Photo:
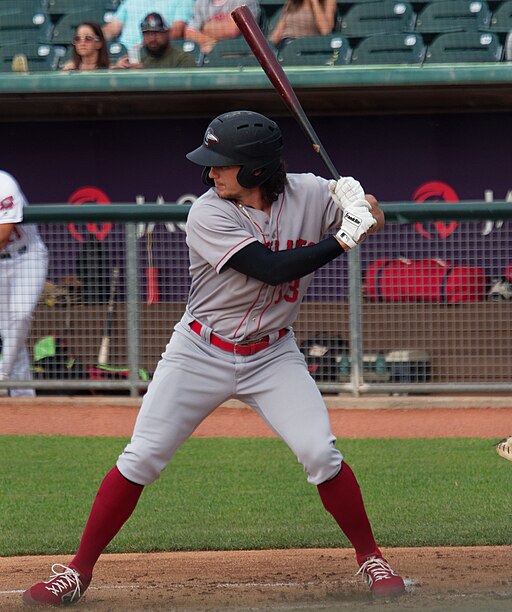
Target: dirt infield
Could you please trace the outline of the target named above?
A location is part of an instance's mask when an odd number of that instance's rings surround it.
[[[485,611],[504,611],[512,608],[512,546],[500,547],[385,549],[385,554],[406,578],[407,594],[394,602],[372,602],[366,588],[354,574],[356,567],[352,551],[347,549],[327,549],[103,555],[98,563],[93,583],[77,609],[87,611],[147,610],[164,611],[320,610],[325,611],[370,609],[374,610]],[[327,399],[334,433],[340,437],[489,437],[498,439],[512,433],[512,403],[506,398],[397,398],[354,398]],[[40,434],[129,436],[141,400],[125,398],[66,398],[58,397],[24,401],[0,399],[0,434]],[[21,610],[21,592],[35,581],[47,577],[52,563],[68,562],[69,558],[39,557],[0,558],[0,611]],[[272,432],[248,409],[230,403],[218,409],[197,429],[195,436],[273,436]]]

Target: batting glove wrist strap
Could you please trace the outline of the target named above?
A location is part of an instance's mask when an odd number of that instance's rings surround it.
[[[335,235],[336,240],[342,245],[346,245],[349,249],[356,246],[366,234],[371,227],[376,224],[376,220],[371,214],[366,205],[363,205],[363,201],[358,201],[345,209],[343,216],[343,221],[341,227]],[[368,204],[365,200],[364,204]]]

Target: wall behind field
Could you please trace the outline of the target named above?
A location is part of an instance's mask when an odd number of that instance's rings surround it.
[[[186,153],[200,144],[210,116],[200,118],[75,121],[13,122],[0,124],[3,147],[2,167],[17,176],[31,204],[67,202],[76,191],[86,186],[98,187],[112,202],[133,202],[140,193],[150,202],[162,195],[166,202],[176,201],[185,194],[199,195],[204,189],[200,179],[200,169],[185,159]],[[415,198],[415,193],[424,183],[440,182],[451,188],[460,201],[483,199],[485,190],[492,190],[496,199],[504,199],[512,184],[512,113],[452,113],[432,115],[405,115],[312,117],[313,125],[341,174],[355,175],[367,189],[383,201],[407,201]],[[284,133],[286,158],[289,171],[310,171],[325,175],[324,167],[292,118],[276,117]],[[422,198],[451,200],[453,193],[446,187],[439,186],[440,193],[423,194]]]

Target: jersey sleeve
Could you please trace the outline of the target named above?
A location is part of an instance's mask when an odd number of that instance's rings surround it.
[[[1,172],[0,175],[0,224],[15,223],[20,223],[23,219],[23,208],[25,203],[25,199],[17,182],[12,176],[7,173]]]
[[[313,191],[311,196],[323,210],[322,217],[322,233],[325,234],[331,230],[340,226],[342,222],[343,212],[335,203],[328,188],[328,180],[322,177],[308,174],[303,176],[305,176]]]
[[[191,250],[198,254],[203,260],[207,261],[216,272],[220,273],[233,255],[251,243],[257,241],[256,237],[243,227],[237,214],[236,208],[230,203],[220,200],[214,202],[197,200],[190,209],[186,225],[187,244]]]

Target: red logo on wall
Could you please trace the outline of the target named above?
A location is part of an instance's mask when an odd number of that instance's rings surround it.
[[[459,202],[458,194],[446,183],[435,181],[431,181],[420,186],[413,195],[412,199],[417,202]],[[451,235],[458,226],[458,222],[451,222],[446,224],[443,222],[435,222],[433,225],[439,236],[444,239]],[[413,226],[422,236],[428,239],[432,239],[432,234],[426,230],[420,222]]]
[[[82,187],[73,193],[68,200],[69,203],[77,205],[88,203],[105,204],[109,204],[110,200],[106,194],[101,190],[95,187]],[[100,225],[93,223],[86,224],[87,233],[94,235],[100,241],[105,239],[109,233],[112,227],[112,223],[108,222]],[[67,225],[68,229],[75,239],[81,242],[85,242],[85,238],[77,229],[73,223]]]

